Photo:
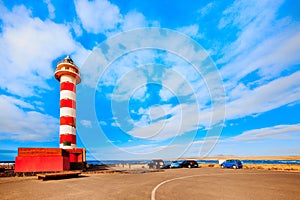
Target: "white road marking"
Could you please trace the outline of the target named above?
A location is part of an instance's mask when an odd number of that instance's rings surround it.
[[[203,176],[220,176],[226,174],[234,174],[232,173],[215,173],[211,174],[205,174],[195,175],[185,176],[169,179],[162,182],[157,185],[156,186],[152,191],[151,194],[151,200],[155,200],[155,197],[156,191],[158,188],[166,183],[176,180],[184,179],[189,178]],[[235,173],[238,174],[243,175],[247,175],[251,174],[249,175],[256,174],[254,175],[261,174],[268,174],[266,173]],[[267,173],[270,174],[282,174],[280,173]]]
[[[175,178],[166,180],[158,184],[152,191],[151,196],[151,200],[155,200],[155,195],[156,191],[160,186],[164,184],[175,180],[189,178],[197,176],[201,176],[199,175],[191,175],[193,176],[189,176],[179,177]]]

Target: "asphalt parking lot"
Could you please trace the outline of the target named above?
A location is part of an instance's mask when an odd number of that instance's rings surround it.
[[[1,199],[101,199],[150,199],[154,200],[171,199],[300,199],[300,172],[285,172],[261,170],[238,169],[200,168],[189,169],[184,167],[180,169],[168,169],[161,172],[122,174],[96,174],[92,175],[88,174],[78,178],[58,180],[41,181],[34,177],[20,177],[0,178],[0,193]]]

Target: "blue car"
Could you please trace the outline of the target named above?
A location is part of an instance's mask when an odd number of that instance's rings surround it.
[[[242,168],[243,166],[241,161],[240,160],[232,159],[231,160],[227,160],[222,163],[221,164],[221,168],[231,168],[235,169]]]
[[[181,164],[177,161],[173,161],[170,166],[170,168],[181,168]]]

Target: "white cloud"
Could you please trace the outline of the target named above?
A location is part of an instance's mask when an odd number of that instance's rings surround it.
[[[199,25],[197,24],[193,24],[193,25],[182,27],[177,28],[178,31],[187,35],[191,37],[198,38],[203,38],[203,35],[199,33]]]
[[[275,34],[265,39],[253,47],[250,47],[247,44],[245,47],[237,46],[234,44],[231,46],[237,48],[231,53],[225,55],[228,56],[234,57],[233,53],[234,54],[240,54],[230,62],[221,68],[221,72],[224,77],[234,83],[251,73],[258,70],[258,74],[262,80],[268,80],[278,76],[281,72],[287,70],[287,66],[292,66],[300,63],[300,59],[298,53],[300,50],[299,44],[300,40],[299,32],[300,30],[300,25],[295,24],[290,27]],[[239,40],[243,40],[241,37]],[[249,50],[245,48],[249,47]]]
[[[300,72],[296,72],[289,76],[279,78],[260,87],[255,88],[254,90],[250,90],[246,89],[247,92],[240,92],[240,97],[229,102],[226,106],[226,119],[233,119],[240,118],[251,115],[258,114],[292,103],[299,101],[300,97]]]
[[[153,155],[155,155],[159,157],[159,158],[166,157],[162,155],[165,154],[166,154],[168,150],[168,149],[172,148],[174,149],[174,145],[169,146],[167,145],[149,144],[142,144],[138,145],[133,145],[128,147],[124,147],[120,148],[122,150],[131,154],[144,154],[146,157],[147,158],[153,158]],[[144,156],[143,159],[145,159],[145,158]],[[172,152],[175,153],[174,151]]]
[[[223,16],[220,21],[219,26],[219,28],[223,28],[227,26],[233,25],[238,27],[238,28],[242,29],[247,26],[252,22],[256,23],[258,21],[263,20],[260,22],[265,23],[263,22],[268,22],[270,18],[274,17],[274,15],[277,10],[280,6],[284,0],[280,0],[275,2],[271,0],[267,1],[262,1],[258,2],[248,1],[236,0],[231,6],[224,11],[223,12]]]
[[[173,113],[171,112],[172,110],[172,105],[170,104],[166,104],[162,105],[155,105],[148,108],[144,111],[143,112],[149,115],[151,120],[151,121],[155,121],[165,117],[167,115]]]
[[[297,102],[300,98],[300,84],[298,80],[300,80],[300,72],[297,72],[289,76],[280,78],[260,87],[258,87],[253,90],[249,89],[243,85],[239,85],[236,89],[232,91],[232,94],[228,94],[232,97],[226,106],[226,119],[228,120],[242,118],[251,115],[255,115],[272,110],[279,107]],[[222,110],[217,106],[213,109],[208,106],[200,106],[203,104],[198,104],[199,108],[195,108],[196,104],[192,105],[186,104],[182,104],[178,107],[181,107],[183,112],[182,116],[186,115],[181,119],[178,114],[182,114],[174,111],[174,110],[178,109],[175,107],[165,113],[174,115],[169,120],[161,121],[153,124],[147,128],[134,129],[130,132],[142,134],[143,132],[146,136],[153,135],[154,131],[157,130],[161,131],[155,137],[158,139],[163,139],[176,136],[195,129],[195,127],[205,127],[206,129],[211,127],[213,123],[218,122],[222,120]],[[182,123],[179,132],[175,125],[173,130],[169,127],[172,123],[177,124]],[[211,121],[213,115],[214,117],[214,122]],[[159,127],[163,130],[162,132]]]
[[[114,93],[116,100],[120,101],[130,97],[136,99],[140,99],[146,96],[146,84],[155,82],[163,87],[160,91],[160,95],[165,101],[174,96],[178,97],[183,96],[193,95],[197,96],[199,100],[202,104],[206,104],[210,97],[205,84],[205,80],[202,78],[203,74],[200,74],[196,69],[183,59],[173,54],[166,52],[162,52],[150,50],[139,50],[123,56],[107,68],[100,80],[100,86],[109,86],[116,85],[117,87]],[[151,63],[155,63],[155,60],[163,60],[164,64],[162,65],[154,65]],[[211,79],[209,73],[204,79]]]
[[[145,86],[141,86],[141,87],[136,89],[134,92],[133,96],[131,98],[138,100],[143,100],[146,96],[147,91],[147,87],[144,85]]]
[[[0,17],[3,22],[2,28],[3,32],[0,36],[0,42],[1,46],[0,53],[0,64],[4,72],[0,78],[0,87],[8,92],[19,96],[26,97],[35,96],[50,88],[46,82],[47,79],[53,78],[53,70],[51,62],[58,57],[64,54],[81,53],[85,51],[80,45],[73,40],[68,27],[48,20],[43,21],[38,18],[32,18],[30,11],[23,6],[14,7],[11,12],[4,7],[0,5]]]
[[[198,105],[202,108],[209,102],[211,97],[209,93],[207,86],[206,88],[206,83],[210,82],[214,79],[218,79],[214,75],[216,73],[209,73],[205,75],[200,72],[196,69],[189,63],[185,60],[175,55],[170,53],[166,53],[163,58],[166,66],[172,67],[164,71],[161,78],[163,87],[160,91],[160,97],[166,101],[172,97],[176,97],[194,95],[198,101]],[[204,68],[207,66],[200,66],[200,68]]]
[[[113,80],[109,82],[117,81],[118,76],[126,73],[131,69],[138,66],[156,63],[155,59],[161,60],[161,57],[155,57],[155,51],[148,51],[148,54],[152,54],[152,57],[142,56],[137,58],[133,57],[137,54],[144,55],[147,49],[153,48],[158,49],[165,49],[175,53],[187,60],[191,63],[197,65],[205,60],[208,56],[203,49],[195,44],[193,40],[189,40],[185,37],[172,31],[155,29],[140,29],[130,32],[126,32],[115,37],[110,38],[98,48],[95,48],[93,52],[85,64],[85,69],[83,72],[85,79],[84,84],[94,87],[97,83],[99,79],[99,75],[103,75],[112,69],[117,73],[111,74],[105,78]],[[125,61],[127,58],[131,58],[128,63],[131,65],[121,65],[124,63],[118,63],[119,68],[115,68],[113,61],[119,62],[119,60]],[[213,66],[207,66],[202,68],[202,72],[206,70],[212,70]],[[128,55],[128,51],[132,51]],[[121,56],[120,53],[124,53]],[[125,60],[122,60],[124,56]],[[110,60],[112,59],[118,59],[116,60]]]
[[[52,141],[57,138],[58,134],[59,120],[51,116],[30,109],[30,111],[24,111],[23,108],[33,108],[28,103],[12,97],[1,95],[0,98],[0,127],[1,139],[6,139],[28,141],[36,141],[40,142],[47,141]]]
[[[172,94],[176,96],[176,97],[189,95],[194,93],[190,80],[187,80],[186,77],[183,76],[182,73],[178,73],[178,72],[172,69],[166,69],[162,75],[161,79],[162,81],[162,86],[163,86],[169,90]],[[186,69],[184,73],[188,73],[186,72],[190,70],[188,70]]]
[[[300,128],[300,124],[283,124],[281,125],[277,125],[275,126],[262,128],[245,131],[241,134],[236,136],[223,139],[213,138],[207,138],[207,142],[213,142],[217,141],[217,143],[209,154],[210,156],[219,155],[224,155],[231,156],[229,155],[240,156],[250,156],[287,155],[299,155],[299,144],[300,134],[299,136]],[[190,147],[186,153],[186,155],[191,156],[198,156],[201,149],[206,141],[204,140],[197,140],[192,142]]]
[[[147,78],[146,78],[144,73],[140,70],[133,70],[128,73],[123,75],[120,80],[119,80],[115,86],[115,89],[112,95],[112,99],[116,101],[129,101],[132,96],[134,96],[136,88],[137,89],[143,87],[147,82]],[[133,79],[134,81],[134,82],[132,81]]]
[[[269,139],[276,140],[291,140],[300,139],[300,134],[299,136],[300,130],[300,124],[293,124],[291,125],[278,125],[276,126],[263,128],[246,131],[239,135],[232,138],[231,139],[235,141],[241,141],[246,140],[244,141],[259,140]]]
[[[202,123],[209,124],[209,120],[208,122],[199,121],[201,117],[201,119],[209,119],[210,115],[207,115],[203,118],[200,116],[202,113],[198,111],[198,108],[196,104],[181,104],[177,106],[173,107],[168,104],[164,105],[156,106],[149,108],[149,113],[152,123],[149,124],[145,123],[148,126],[136,126],[127,133],[135,137],[153,140],[163,140],[179,136],[187,132],[196,130],[200,127]],[[167,114],[170,117],[166,118]],[[148,120],[147,118],[143,120]]]
[[[217,141],[219,138],[219,137],[212,136],[210,137],[205,138],[207,139],[200,140],[192,141],[190,145],[199,145],[197,147],[200,145],[202,145],[207,142],[213,142],[213,143]]]
[[[99,124],[102,126],[107,126],[107,122],[103,121],[99,121]]]
[[[136,11],[132,11],[128,13],[124,16],[123,24],[122,22],[122,27],[123,31],[129,30],[137,28],[147,27],[148,25],[148,23],[143,14],[140,13]]]
[[[216,62],[219,64],[225,64],[221,70],[223,77],[231,82],[233,86],[241,79],[251,73],[257,70],[263,84],[263,80],[271,80],[279,76],[281,72],[287,70],[287,66],[292,66],[300,63],[300,59],[297,55],[300,50],[299,43],[299,35],[300,27],[299,23],[294,21],[287,17],[285,18],[278,19],[277,12],[283,1],[262,1],[258,2],[246,1],[235,1],[233,5],[223,12],[224,15],[219,24],[220,28],[226,28],[229,30],[232,28],[238,29],[235,41],[223,48],[223,56]],[[233,88],[227,88],[230,90]]]
[[[289,76],[280,78],[260,87],[258,87],[251,91],[243,85],[236,91],[234,91],[235,95],[230,94],[235,97],[228,102],[226,106],[226,119],[228,120],[242,118],[246,116],[259,114],[263,112],[266,112],[285,105],[296,102],[300,99],[300,87],[299,83],[300,77],[300,72],[297,72]],[[212,115],[214,115],[214,122],[222,121],[222,108],[221,110],[216,106],[213,111],[210,107],[203,107],[201,109],[195,104],[182,104],[170,109],[163,109],[165,115],[170,114],[173,116],[168,119],[162,119],[145,127],[136,127],[129,132],[129,134],[140,137],[155,139],[157,140],[169,138],[194,130],[198,127],[204,127],[208,128],[212,126]],[[180,123],[180,127],[176,126]],[[156,115],[160,117],[163,115]]]
[[[92,127],[92,125],[91,121],[87,120],[81,120],[80,122],[84,127],[88,127],[88,128]]]
[[[111,65],[105,67],[107,67],[104,72],[99,81],[101,86],[102,85],[109,86],[118,84],[116,83],[124,78],[130,82],[126,83],[127,84],[132,84],[132,80],[136,80],[140,82],[136,76],[141,76],[140,79],[141,79],[141,83],[146,83],[145,79],[146,79],[147,74],[151,73],[148,69],[145,73],[139,69],[141,67],[146,64],[150,63],[154,63],[156,53],[154,51],[146,50],[136,50],[138,51],[131,52],[128,54],[123,55],[112,63]],[[142,90],[136,92],[142,92],[143,89],[144,91],[144,84],[141,84],[140,87],[134,89]],[[98,65],[97,67],[104,67]],[[128,77],[128,75],[130,75],[133,77]],[[89,72],[87,73],[91,73],[93,72]]]
[[[78,15],[82,25],[85,30],[92,33],[100,33],[104,34],[108,37],[124,31],[132,30],[133,29],[147,27],[152,26],[158,27],[160,22],[154,21],[148,21],[143,14],[134,10],[129,12],[125,14],[121,14],[118,6],[106,0],[96,0],[92,1],[84,0],[75,0],[75,5],[76,11]]]
[[[213,7],[213,3],[211,2],[207,4],[199,10],[197,11],[202,15],[200,16],[205,16],[206,15],[210,12]]]
[[[1,95],[1,99],[4,101],[9,102],[20,108],[29,109],[34,109],[34,106],[29,103],[26,102],[22,100],[14,98],[14,97],[3,95]]]
[[[79,17],[84,28],[88,31],[92,33],[105,33],[106,31],[116,29],[118,24],[121,22],[122,18],[118,7],[106,0],[97,0],[93,1],[83,0],[76,0],[75,5],[76,11]]]
[[[82,36],[83,31],[81,27],[80,21],[78,20],[74,20],[71,24],[70,22],[70,26],[74,31],[74,32],[78,38],[79,37]]]
[[[111,126],[116,127],[120,127],[119,123],[117,122],[113,122],[112,121]]]
[[[55,17],[55,8],[51,2],[51,0],[44,0],[44,1],[47,5],[49,14],[49,18],[52,19],[56,18]]]
[[[47,81],[53,78],[54,69],[52,63],[56,58],[65,54],[71,54],[76,64],[82,63],[88,52],[79,44],[73,40],[70,29],[67,25],[57,24],[48,19],[44,21],[36,17],[32,17],[31,11],[23,6],[16,6],[9,10],[0,3],[0,18],[2,21],[2,28],[0,36],[0,64],[4,73],[0,77],[0,87],[12,96],[0,95],[1,119],[0,125],[1,139],[47,142],[57,139],[58,134],[59,120],[42,112],[44,110],[44,103],[38,99],[31,97],[44,97],[46,90],[52,90]],[[48,5],[49,13],[50,17],[54,17],[55,10],[50,1],[45,1]]]
[[[299,43],[300,45],[300,24],[296,24],[293,26],[294,31],[290,30],[283,31],[282,33],[277,35],[269,40],[267,40],[260,45],[269,47],[274,46],[279,47],[272,50],[268,51],[270,49],[266,49],[262,54],[263,56],[253,62],[252,66],[260,66],[260,75],[264,77],[273,77],[279,75],[283,71],[287,69],[287,66],[292,66],[300,63],[300,59],[298,53],[300,50]],[[271,66],[269,67],[263,67],[265,66]]]
[[[227,92],[227,119],[232,119],[241,118],[246,116],[259,114],[282,106],[298,102],[300,98],[299,93],[299,85],[297,79],[299,79],[299,72],[285,77],[278,78],[285,72],[293,73],[296,70],[294,66],[300,64],[300,58],[298,55],[300,50],[299,41],[300,24],[287,17],[283,18],[278,18],[277,12],[284,1],[263,1],[259,2],[243,1],[236,1],[228,9],[223,12],[223,16],[219,24],[219,28],[226,30],[237,29],[239,30],[234,41],[222,49],[223,55],[217,62],[221,67],[221,72]]]
[[[130,142],[129,146],[124,147],[112,148],[97,148],[89,149],[89,152],[96,158],[100,160],[115,159],[126,160],[141,159],[141,160],[157,158],[166,158],[164,159],[176,158],[180,157],[185,148],[182,146],[174,144],[168,145],[155,143],[155,144],[151,143],[145,144],[131,144],[133,142]]]

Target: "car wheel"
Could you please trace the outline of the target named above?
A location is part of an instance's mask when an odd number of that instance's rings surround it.
[[[191,165],[188,165],[188,168],[191,168]]]
[[[237,169],[237,166],[235,165],[233,165],[233,169]]]
[[[224,169],[226,167],[223,165],[221,165],[221,168]]]

